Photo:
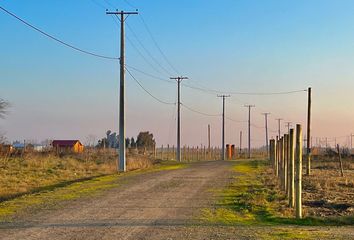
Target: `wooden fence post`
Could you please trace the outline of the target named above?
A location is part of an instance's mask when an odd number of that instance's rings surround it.
[[[343,166],[341,156],[339,144],[337,144],[337,148],[339,160],[340,164],[341,176],[344,177],[343,168]]]
[[[278,176],[279,167],[278,163],[279,159],[279,139],[277,135],[276,139],[275,154],[275,175]]]
[[[163,160],[163,153],[164,149],[162,144],[161,149],[161,160]]]
[[[288,165],[289,171],[289,177],[288,175],[289,183],[288,189],[289,193],[288,192],[289,199],[289,207],[294,207],[294,201],[295,203],[294,194],[294,167],[295,149],[295,142],[294,129],[290,129],[289,144],[289,167]]]
[[[284,167],[284,137],[281,137],[280,142],[280,160],[279,167],[280,165],[279,170],[280,170],[279,175],[281,182],[281,189],[284,190],[284,173],[283,175]]]
[[[170,160],[169,155],[170,157],[170,148],[168,143],[167,146],[167,160]]]
[[[284,137],[284,167],[283,171],[284,187],[284,191],[287,196],[288,196],[288,164],[288,141],[289,139],[288,134],[285,134]]]
[[[295,162],[296,166],[295,185],[295,190],[296,198],[295,205],[296,209],[295,214],[296,212],[296,218],[301,219],[302,217],[302,128],[300,124],[296,124],[296,147]]]

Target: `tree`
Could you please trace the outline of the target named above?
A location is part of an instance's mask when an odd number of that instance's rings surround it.
[[[126,148],[130,148],[131,147],[130,138],[126,138]]]
[[[132,137],[130,141],[131,147],[134,148],[136,147],[136,143],[134,137]]]
[[[6,101],[0,98],[0,118],[4,118],[7,113],[7,111],[6,111],[9,106],[9,103]]]
[[[143,147],[150,148],[154,146],[155,145],[155,141],[153,137],[153,134],[148,131],[144,132],[141,132],[138,134],[136,142],[137,146],[138,147],[142,148]]]

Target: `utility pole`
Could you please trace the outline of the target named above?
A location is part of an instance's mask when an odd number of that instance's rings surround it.
[[[281,118],[276,119],[278,122],[278,133],[279,139],[281,136],[281,127],[280,129],[281,124],[281,120],[284,120]]]
[[[311,87],[309,87],[308,90],[308,105],[307,122],[307,139],[309,140],[311,137],[311,96],[312,98],[311,91]],[[307,163],[306,174],[309,175],[310,175],[311,169],[311,156],[310,141],[307,141],[307,147],[306,151],[307,155]]]
[[[269,153],[268,138],[268,115],[270,115],[270,113],[262,113],[265,117],[265,131],[266,143],[267,155],[269,158]]]
[[[179,162],[181,162],[181,144],[180,146],[181,140],[181,136],[180,131],[181,133],[180,124],[180,108],[181,104],[180,97],[180,85],[181,81],[188,79],[188,77],[184,77],[180,76],[181,77],[171,77],[170,79],[176,80],[177,81],[178,89],[178,108],[177,113],[178,117],[177,118],[177,143],[176,160]]]
[[[124,23],[126,19],[125,15],[126,16],[139,14],[137,11],[133,12],[116,11],[114,12],[106,12],[106,14],[111,15],[119,16],[120,18],[121,26],[120,24],[121,29],[120,44],[120,83],[119,106],[119,156],[118,171],[126,172],[126,146],[125,139],[126,135],[125,130],[125,77],[125,44]]]
[[[247,107],[249,112],[248,125],[248,158],[251,158],[251,108],[256,106],[254,105],[244,105],[244,107]]]
[[[351,134],[350,137],[351,141],[350,139],[351,149],[352,151],[353,148],[353,140],[352,142],[354,134]]]
[[[226,97],[230,97],[230,95],[217,95],[217,96],[222,98],[222,109],[223,107],[222,114],[222,160],[225,160],[225,99]]]

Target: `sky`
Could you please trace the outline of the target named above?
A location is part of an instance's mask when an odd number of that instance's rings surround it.
[[[354,1],[348,0],[333,1],[329,0],[222,0],[218,1],[186,0],[131,0],[127,1],[119,0],[0,0],[1,6],[44,31],[70,44],[85,50],[107,56],[119,57],[119,21],[105,14],[106,10],[139,10],[139,15],[129,16],[126,20],[126,63],[128,69],[147,91],[161,101],[176,103],[177,89],[176,83],[169,81],[169,77],[182,76],[190,77],[182,85],[181,93],[183,105],[205,114],[220,115],[222,110],[222,102],[215,92],[201,91],[189,87],[217,90],[221,92],[254,92],[259,93],[282,92],[312,88],[312,127],[313,145],[318,139],[327,137],[329,144],[334,144],[334,138],[342,145],[349,144],[348,137],[354,130],[353,94],[354,84]],[[0,10],[0,97],[12,104],[5,119],[0,119],[0,131],[10,140],[79,139],[86,144],[89,134],[101,139],[107,130],[118,131],[119,64],[117,60],[102,59],[81,53],[60,44],[42,35]],[[282,118],[281,131],[286,132],[285,122],[302,124],[305,131],[307,114],[307,91],[278,95],[252,95],[232,94],[226,101],[226,143],[239,144],[239,131],[243,132],[243,142],[247,142],[247,129],[248,111],[244,104],[254,104],[251,114],[251,136],[252,146],[261,146],[265,144],[264,112],[270,112],[268,120],[270,137],[276,136],[277,124],[276,118]],[[176,105],[161,103],[149,95],[126,73],[126,101],[127,137],[135,136],[141,131],[149,131],[153,133],[159,145],[176,145]],[[221,116],[205,116],[182,107],[182,145],[207,145],[207,124],[211,125],[212,146],[221,145]]]

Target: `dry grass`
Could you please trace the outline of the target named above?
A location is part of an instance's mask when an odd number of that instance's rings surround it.
[[[93,151],[78,155],[74,154],[63,156],[58,156],[51,154],[27,154],[23,156],[12,157],[4,159],[0,159],[0,201],[10,199],[24,194],[37,192],[45,190],[49,190],[56,187],[63,186],[79,181],[102,175],[112,174],[116,172],[116,164],[117,154],[114,152],[106,152]],[[152,161],[148,157],[137,155],[132,155],[127,157],[127,170],[133,170],[147,168],[153,165]]]
[[[310,176],[304,176],[303,183],[303,200],[306,213],[310,216],[350,216],[354,215],[354,164],[352,159],[343,159],[344,177],[341,177],[338,160],[334,159],[323,159],[319,160],[313,161],[313,168]]]

